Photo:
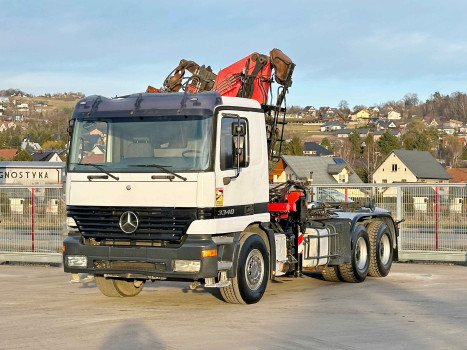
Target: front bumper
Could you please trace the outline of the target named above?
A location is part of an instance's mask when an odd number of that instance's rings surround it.
[[[196,280],[204,278],[217,277],[219,270],[226,269],[231,270],[232,265],[225,262],[231,261],[238,246],[238,241],[218,247],[210,235],[189,235],[178,247],[155,247],[133,246],[129,247],[88,245],[82,243],[80,236],[69,236],[63,241],[64,248],[63,257],[64,271],[71,273],[86,273],[96,275],[109,275],[125,277],[154,278],[189,280]],[[180,272],[174,271],[174,260],[192,260],[201,262],[199,272]],[[87,267],[78,267],[67,266],[67,256],[87,256]],[[202,250],[218,249],[218,256],[208,257],[202,257]]]

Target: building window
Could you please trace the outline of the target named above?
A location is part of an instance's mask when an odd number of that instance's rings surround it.
[[[345,183],[346,181],[346,179],[345,174],[339,174],[339,183]]]
[[[387,183],[387,179],[383,179],[382,182],[383,183]]]
[[[397,171],[397,164],[392,164],[392,171],[395,172]]]
[[[407,182],[407,180],[405,179],[401,179],[401,182]]]

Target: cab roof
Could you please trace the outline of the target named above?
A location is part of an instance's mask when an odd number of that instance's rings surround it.
[[[108,116],[117,117],[146,116],[170,115],[179,114],[204,115],[208,113],[212,114],[215,106],[223,104],[222,97],[218,92],[209,91],[194,94],[188,93],[139,93],[117,98],[107,98],[102,96],[96,95],[89,96],[82,99],[76,104],[72,117],[76,119]]]

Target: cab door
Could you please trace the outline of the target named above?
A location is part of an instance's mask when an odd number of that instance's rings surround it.
[[[215,171],[216,175],[216,218],[231,218],[236,220],[230,222],[232,231],[234,227],[241,226],[248,222],[252,222],[260,219],[256,214],[267,214],[265,217],[268,221],[267,211],[268,191],[267,162],[265,135],[256,133],[261,130],[260,118],[264,119],[263,115],[259,113],[237,111],[219,112],[217,122],[216,153]],[[256,142],[251,142],[254,137]]]

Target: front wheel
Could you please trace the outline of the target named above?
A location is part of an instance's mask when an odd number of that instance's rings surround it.
[[[142,290],[144,286],[145,281],[135,280],[127,280],[106,278],[103,276],[95,276],[96,285],[103,295],[110,297],[132,297],[138,295]]]
[[[269,257],[266,245],[262,238],[258,235],[251,233],[247,233],[240,237],[240,251],[239,253],[236,277],[230,279],[231,285],[219,289],[225,301],[230,303],[245,304],[252,304],[258,302],[262,297],[266,288],[269,276]]]
[[[352,243],[351,258],[351,262],[349,263],[339,265],[339,271],[344,281],[353,283],[358,282],[363,282],[365,279],[368,273],[370,262],[370,246],[368,234],[364,225],[360,224],[355,227],[356,234],[354,242]]]

